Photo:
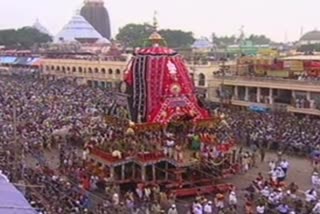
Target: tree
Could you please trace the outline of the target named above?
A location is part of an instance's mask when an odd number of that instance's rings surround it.
[[[144,24],[129,24],[120,29],[118,35],[117,33],[116,39],[121,42],[127,47],[141,47],[145,44],[144,43],[152,33],[154,31],[154,27],[146,23]],[[164,30],[160,30],[159,33],[166,41],[169,47],[176,48],[187,47],[191,45],[194,41],[193,34],[192,32],[186,32],[179,30],[171,30],[168,29]]]
[[[230,45],[235,44],[237,39],[236,36],[232,35],[233,36],[225,36],[219,37],[214,33],[213,32],[211,36],[213,44],[220,48],[224,48]]]
[[[164,30],[160,30],[159,33],[165,40],[170,48],[183,48],[190,47],[193,43],[195,40],[192,32],[186,32],[179,30],[173,30],[168,29]]]
[[[120,28],[119,32],[116,37],[117,40],[121,42],[127,47],[134,47],[132,48],[138,47],[142,47],[144,43],[144,42],[150,35],[153,31],[154,28],[150,25],[146,23],[144,24],[129,24],[121,28]]]
[[[267,38],[265,35],[256,35],[252,34],[248,37],[248,41],[249,40],[253,42],[253,44],[261,45],[265,44],[269,44],[272,43],[271,39]]]
[[[46,43],[52,41],[51,37],[48,35],[40,32],[36,29],[29,27],[24,27],[17,30],[12,29],[6,30],[1,30],[0,33],[0,44],[5,46],[8,48],[29,49],[31,49],[32,46],[36,44]]]

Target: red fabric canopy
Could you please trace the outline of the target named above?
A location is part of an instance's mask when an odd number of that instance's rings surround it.
[[[165,47],[152,47],[150,48],[145,48],[138,51],[131,62],[129,72],[126,77],[126,81],[133,87],[133,102],[137,104],[139,109],[143,109],[148,122],[159,123],[167,123],[175,117],[183,116],[185,115],[199,119],[204,119],[209,117],[209,113],[198,105],[198,101],[195,92],[195,88],[183,58],[173,50]],[[139,101],[135,101],[135,99],[139,99]]]

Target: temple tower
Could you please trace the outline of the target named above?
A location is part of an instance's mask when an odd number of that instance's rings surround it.
[[[111,30],[109,14],[107,9],[105,8],[103,0],[84,0],[84,5],[81,9],[81,15],[99,32],[103,37],[108,39],[109,41],[111,37]]]

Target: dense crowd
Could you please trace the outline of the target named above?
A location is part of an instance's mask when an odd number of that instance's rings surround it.
[[[226,144],[233,138],[252,149],[252,154],[259,150],[263,152],[265,148],[279,149],[283,152],[293,152],[301,154],[309,154],[319,148],[320,138],[320,121],[312,118],[295,116],[287,113],[259,113],[243,111],[224,110],[224,123],[216,126],[208,127],[190,128],[172,138],[172,133],[157,130],[144,132],[135,132],[126,126],[117,125],[111,126],[105,123],[105,115],[109,113],[112,106],[110,94],[102,89],[77,85],[74,81],[64,79],[56,80],[42,80],[27,76],[6,77],[0,78],[0,134],[2,151],[5,151],[5,165],[0,167],[12,180],[18,175],[30,183],[40,188],[27,188],[26,195],[33,206],[37,207],[40,213],[147,213],[161,213],[163,208],[169,208],[168,213],[177,214],[179,205],[174,195],[167,195],[156,186],[137,186],[133,188],[124,190],[117,185],[108,185],[108,179],[91,174],[86,163],[86,149],[83,153],[78,149],[90,145],[97,146],[111,153],[117,151],[124,155],[159,151],[178,160],[184,159],[184,150],[186,146],[178,142],[187,141],[191,148],[198,152],[202,158],[215,158],[220,155],[213,147],[203,142],[208,137],[219,144]],[[197,198],[191,206],[187,205],[189,211],[195,214],[209,214],[221,209],[228,213],[235,213],[238,208],[236,190],[231,190],[227,195],[218,195],[210,201],[203,197]],[[16,161],[15,151],[11,145],[16,142],[23,146],[21,158],[36,158],[38,164],[34,166],[25,165],[13,168],[9,165]],[[44,150],[57,149],[59,156],[59,161],[57,169],[49,169],[48,160],[43,156]],[[262,193],[266,186],[273,193],[279,191],[273,185],[256,181],[254,188]],[[285,179],[284,163],[271,173],[274,180],[280,178]],[[249,165],[249,153],[245,153],[242,159],[245,165]],[[244,172],[248,170],[250,166],[244,166]],[[20,172],[13,172],[14,169]]]
[[[251,147],[262,148],[279,149],[284,152],[305,155],[309,155],[315,150],[319,150],[320,140],[320,120],[315,118],[304,117],[282,112],[281,113],[271,112],[262,113],[246,111],[230,111],[225,115],[228,115],[227,120],[231,128],[238,141]]]

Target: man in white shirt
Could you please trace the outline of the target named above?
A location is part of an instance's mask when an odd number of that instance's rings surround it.
[[[269,163],[270,172],[271,172],[275,169],[276,165],[274,161],[272,159]]]
[[[203,209],[201,205],[202,204],[198,204],[194,207],[193,212],[195,214],[203,214]]]
[[[173,204],[168,211],[168,214],[178,214],[176,207],[176,206],[177,205]]]
[[[208,203],[204,205],[204,214],[212,214],[213,212],[212,205],[212,201],[209,201]]]
[[[311,189],[306,191],[305,193],[306,201],[309,202],[313,202],[317,200],[317,193],[313,188]]]
[[[280,166],[283,170],[286,175],[287,175],[287,173],[289,166],[289,162],[288,161],[284,159],[284,161],[283,159],[280,163]]]
[[[269,196],[268,199],[269,203],[273,205],[275,205],[279,203],[277,196],[277,193],[276,192],[272,192]]]
[[[314,207],[313,206],[312,213],[316,214],[320,214],[320,201],[318,201]]]
[[[268,198],[270,194],[270,191],[267,185],[266,187],[263,187],[265,188],[261,190],[261,194],[265,197]]]
[[[277,181],[279,182],[283,182],[285,179],[286,175],[284,171],[281,167],[279,167],[276,169]]]
[[[257,206],[256,209],[257,214],[264,214],[265,212],[265,206],[261,204]]]
[[[229,204],[230,206],[235,208],[236,210],[237,204],[237,199],[235,191],[234,190],[230,192],[229,197]]]
[[[319,186],[318,187],[319,181],[319,176],[317,172],[314,172],[312,176],[311,177],[311,181],[313,188],[317,189]]]
[[[166,143],[167,150],[167,154],[169,157],[173,157],[173,149],[175,145],[175,144],[174,140],[170,139],[168,139]]]

